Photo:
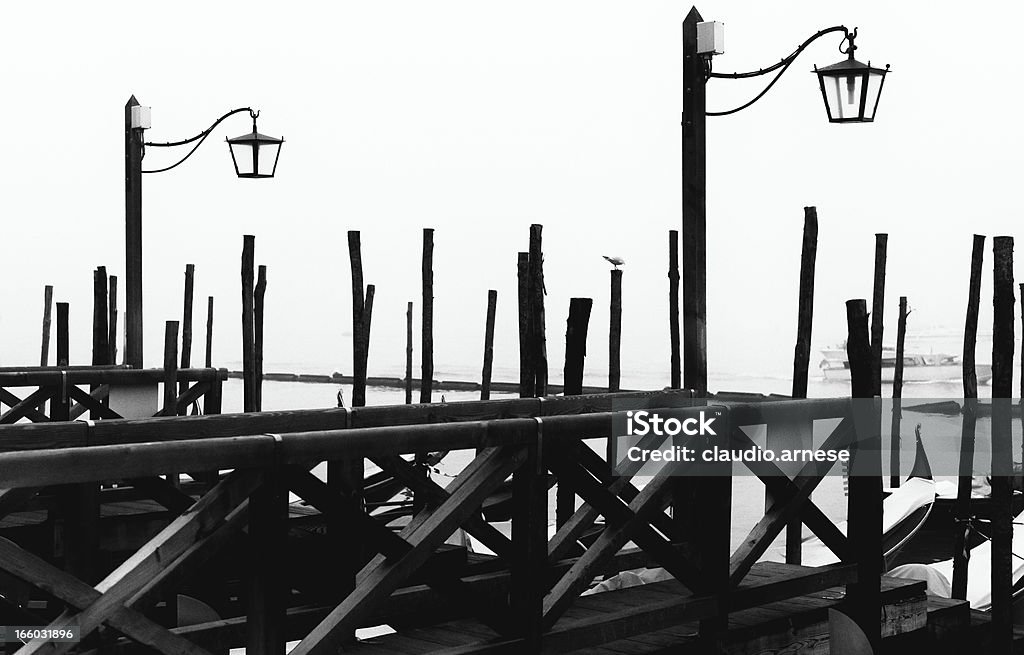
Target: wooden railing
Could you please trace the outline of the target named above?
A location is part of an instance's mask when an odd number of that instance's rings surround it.
[[[403,624],[436,617],[445,598],[447,611],[476,617],[495,636],[451,652],[564,652],[691,620],[702,620],[702,638],[715,641],[729,612],[858,580],[856,563],[881,557],[881,539],[852,524],[848,538],[810,501],[810,494],[828,470],[827,464],[808,464],[793,481],[767,463],[751,466],[773,496],[764,516],[731,557],[708,556],[706,545],[728,543],[729,516],[699,525],[679,519],[700,512],[666,511],[679,497],[679,480],[696,481],[696,498],[706,500],[711,478],[676,477],[682,464],[668,465],[639,489],[632,480],[637,468],[616,472],[581,439],[610,436],[616,409],[628,398],[655,409],[688,401],[688,391],[457,403],[60,424],[0,427],[0,507],[6,512],[25,501],[25,489],[129,480],[144,480],[177,515],[121,565],[85,580],[51,553],[35,553],[0,538],[0,569],[65,604],[68,610],[37,617],[55,624],[77,623],[85,635],[103,626],[160,653],[201,653],[245,645],[250,653],[283,653],[285,640],[301,640],[293,654],[331,653],[352,640],[355,628],[389,622]],[[180,628],[162,627],[153,607],[218,554],[246,560],[245,589],[235,592],[244,608],[221,621]],[[664,567],[690,591],[677,597],[589,620],[561,620],[597,574],[649,564]],[[807,419],[840,419],[821,448],[843,448],[854,441],[849,399],[716,404],[729,412],[732,447],[752,447],[743,426],[793,421],[794,412]],[[843,559],[809,576],[763,584],[746,575],[786,524],[797,516]],[[325,516],[331,556],[318,562],[324,569],[302,575],[289,550],[288,492],[297,494]],[[422,497],[424,508],[396,533],[364,506],[366,459]],[[438,564],[444,542],[461,527],[496,554],[501,568],[467,580]],[[403,456],[423,451],[472,450],[478,453],[454,481],[442,488]],[[585,502],[547,539],[548,470]],[[158,476],[169,471],[230,471],[198,499],[161,484]],[[482,520],[479,506],[511,476],[512,538]],[[29,642],[19,653],[66,653],[74,644]],[[600,515],[605,521],[585,551],[578,542]],[[329,464],[326,482],[309,471],[324,460]],[[851,588],[853,603],[878,579]],[[129,642],[107,642],[107,649],[131,648]],[[861,500],[851,489],[850,508]],[[629,541],[641,551],[622,551]]]

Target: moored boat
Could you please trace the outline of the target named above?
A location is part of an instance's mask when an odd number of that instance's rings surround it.
[[[910,353],[903,354],[903,380],[910,383],[931,382],[956,382],[962,380],[963,365],[960,356],[940,353]],[[848,381],[850,377],[849,363],[844,345],[820,350],[823,357],[818,366],[826,380]],[[883,345],[882,360],[882,381],[890,384],[894,381],[897,360],[895,347]],[[975,367],[978,384],[986,384],[991,380],[992,374],[991,365],[977,363]]]

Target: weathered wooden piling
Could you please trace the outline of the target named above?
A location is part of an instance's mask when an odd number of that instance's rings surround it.
[[[255,381],[254,302],[254,235],[244,235],[243,242],[241,273],[242,308],[242,325],[243,395],[243,412],[256,412]]]
[[[212,368],[212,354],[213,332],[214,310],[214,296],[208,296],[207,310],[206,331],[205,354],[205,364],[206,368]]]
[[[571,298],[566,330],[565,360],[563,372],[564,387],[563,391],[565,396],[582,394],[588,327],[593,301],[589,298]],[[570,519],[575,511],[575,493],[569,484],[559,484],[556,493],[556,525],[560,528]],[[609,441],[609,452],[613,451]]]
[[[112,363],[108,360],[109,352],[108,336],[109,338],[107,298],[107,276],[105,267],[101,266],[94,270],[93,301],[92,346],[92,365],[102,365]]]
[[[56,302],[57,313],[57,360],[56,362],[58,366],[69,366],[69,304],[66,302]]]
[[[899,300],[899,314],[897,332],[896,355],[893,388],[893,399],[891,420],[890,473],[890,488],[900,487],[900,469],[902,402],[902,393],[904,370],[904,353],[907,323],[909,312],[907,308],[907,296],[901,296]]]
[[[177,363],[178,353],[177,348],[179,329],[179,323],[175,321],[166,321],[165,330],[163,369],[164,373],[163,382],[163,399],[161,415],[166,416],[177,416]]]
[[[609,355],[608,392],[615,392],[620,390],[620,367],[622,304],[622,270],[616,268],[611,270],[610,295]]]
[[[412,384],[413,352],[413,302],[409,300],[407,304],[406,321],[406,349],[405,386],[405,404],[412,404]]]
[[[1009,655],[1013,650],[1013,583],[1012,574],[1013,562],[1012,539],[1013,535],[1012,500],[1012,413],[1011,409],[1014,339],[1013,237],[1002,236],[993,238],[994,277],[993,283],[992,423],[991,472],[991,531],[992,553],[991,583],[992,599],[992,652],[1001,655]]]
[[[430,228],[423,228],[422,268],[422,299],[421,330],[422,334],[421,351],[421,378],[420,403],[431,403],[433,368],[433,271],[432,267],[433,255],[433,236],[434,230]]]
[[[184,275],[183,304],[181,327],[181,342],[180,367],[183,369],[191,367],[192,329],[192,324],[194,284],[194,264],[186,264]],[[178,394],[184,393],[188,387],[188,383],[183,381],[179,385]]]
[[[267,265],[259,265],[256,285],[254,291],[254,376],[255,382],[254,387],[256,411],[262,411],[262,392],[264,352],[264,332],[265,298],[267,283]]]
[[[44,302],[42,328],[40,366],[48,366],[48,361],[49,347],[51,328],[51,310],[53,295],[53,285],[45,285],[44,292]]]
[[[804,207],[804,222],[799,283],[797,337],[794,352],[794,360],[792,398],[807,398],[810,351],[813,321],[814,291],[818,226],[816,206]]]
[[[368,285],[364,292],[361,254],[360,233],[356,231],[348,231],[348,240],[351,274],[352,309],[353,377],[353,390],[352,407],[365,406],[369,332],[369,314],[372,310],[373,285]]]
[[[873,393],[877,396],[881,396],[881,375],[883,339],[885,281],[886,270],[887,234],[877,233],[876,237],[871,318],[871,346],[873,373]]]
[[[1022,348],[1021,354],[1020,383],[1019,403],[1022,431],[1024,431],[1024,348]],[[1024,323],[1024,283],[1020,283],[1019,287],[1021,296],[1021,311],[1022,323]],[[1021,460],[1024,464],[1024,440],[1022,440],[1022,445]]]
[[[669,286],[670,355],[670,386],[674,389],[680,388],[681,383],[680,329],[679,306],[679,284],[680,280],[679,265],[679,232],[675,230],[669,230],[669,268],[668,272]]]
[[[881,575],[883,570],[882,537],[882,495],[879,421],[876,408],[872,408],[869,401],[855,399],[871,399],[875,394],[874,342],[869,343],[866,301],[858,299],[846,301],[848,330],[847,351],[850,365],[852,394],[854,401],[854,420],[858,433],[851,450],[848,507],[848,535],[851,551],[857,554],[857,582],[849,585],[847,595],[850,615],[864,632],[876,653],[880,643]]]
[[[976,348],[985,239],[984,235],[974,235],[970,275],[969,291],[965,322],[962,368],[963,391],[965,401],[962,416],[962,423],[957,500],[955,514],[960,527],[954,535],[952,597],[962,599],[966,598],[968,561],[966,547],[969,528],[968,521],[971,515],[970,504],[973,481],[977,400]]]
[[[534,395],[541,397],[547,395],[548,375],[544,298],[546,292],[543,269],[542,225],[533,223],[530,227],[529,258],[529,288],[531,328],[530,333],[532,341],[531,348],[531,356],[534,378]]]
[[[117,293],[117,276],[109,275],[108,314],[108,346],[109,350],[108,361],[109,364],[115,364],[117,360],[117,326],[118,316]]]
[[[490,391],[493,359],[495,320],[496,314],[497,290],[488,290],[488,301],[486,318],[485,323],[485,335],[483,357],[483,362],[480,400],[488,400],[490,397]]]
[[[533,340],[531,335],[532,321],[530,314],[529,252],[519,252],[517,261],[518,289],[518,315],[519,337],[520,367],[520,397],[532,397],[534,392],[535,379],[531,347]]]

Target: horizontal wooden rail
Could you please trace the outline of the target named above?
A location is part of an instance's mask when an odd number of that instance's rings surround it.
[[[66,376],[68,384],[80,385],[87,384],[105,384],[126,385],[157,384],[163,382],[165,374],[163,369],[134,369],[118,367],[84,367],[39,367],[27,369],[0,369],[0,387],[50,386],[60,384],[62,376]],[[195,382],[227,379],[227,370],[210,368],[185,368],[177,370],[176,379],[180,382]]]

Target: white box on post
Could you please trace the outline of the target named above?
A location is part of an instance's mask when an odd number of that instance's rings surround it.
[[[724,23],[717,21],[706,21],[697,24],[697,54],[717,55],[724,54]]]

